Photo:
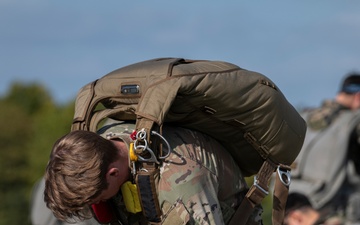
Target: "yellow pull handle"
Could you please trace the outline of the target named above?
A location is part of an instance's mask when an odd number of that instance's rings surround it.
[[[138,159],[138,157],[134,150],[134,143],[131,142],[129,146],[129,152],[130,160],[133,161],[137,161]]]
[[[140,201],[137,190],[137,186],[129,181],[127,181],[121,186],[121,190],[126,208],[128,212],[133,213],[137,213],[142,211]]]

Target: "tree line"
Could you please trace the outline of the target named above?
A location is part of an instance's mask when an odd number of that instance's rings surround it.
[[[53,143],[62,135],[69,132],[73,114],[74,106],[73,101],[63,105],[56,104],[46,88],[37,83],[28,83],[14,82],[10,87],[7,93],[0,98],[0,150],[1,154],[0,161],[0,198],[2,202],[0,205],[0,225],[15,224],[31,224],[29,217],[31,191],[34,183],[43,175]]]

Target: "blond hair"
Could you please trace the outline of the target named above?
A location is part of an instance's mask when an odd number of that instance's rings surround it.
[[[46,170],[45,177],[45,184],[44,199],[47,205],[53,212],[56,217],[64,221],[71,221],[78,219],[82,220],[92,216],[89,205],[93,199],[97,197],[102,191],[107,188],[106,173],[110,163],[118,159],[118,151],[112,142],[92,132],[86,131],[73,131],[57,140],[54,144]]]

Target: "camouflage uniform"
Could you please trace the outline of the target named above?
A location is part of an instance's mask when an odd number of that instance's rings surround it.
[[[327,220],[327,224],[360,224],[360,181],[359,177],[360,171],[360,124],[358,124],[350,134],[348,146],[348,158],[354,167],[353,172],[348,172],[347,178],[337,193],[331,201],[321,208],[319,210],[324,217],[323,220]],[[307,122],[309,127],[315,130],[320,130],[330,125],[337,117],[341,116],[341,113],[350,109],[343,106],[332,100],[327,100],[323,102],[322,106],[316,109],[309,114],[309,117]]]
[[[160,168],[160,178],[157,184],[160,205],[163,213],[163,224],[175,225],[180,224],[227,224],[230,220],[240,202],[247,191],[247,185],[243,177],[239,168],[233,160],[229,153],[214,139],[201,133],[182,128],[177,128],[166,126],[163,129],[163,135],[169,143],[173,150],[169,157],[163,162]],[[111,126],[111,128],[105,127],[99,132],[105,137],[108,132],[130,134],[134,127],[132,124],[123,124],[121,125]],[[261,206],[258,206],[250,218],[247,224],[262,224],[261,216],[262,210]],[[123,135],[125,143],[129,139]]]

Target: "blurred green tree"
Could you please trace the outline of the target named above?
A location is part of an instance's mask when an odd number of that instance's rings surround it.
[[[30,139],[27,146],[30,168],[33,182],[41,177],[44,173],[47,161],[48,161],[51,149],[54,142],[60,137],[64,135],[70,131],[71,125],[74,109],[74,103],[69,104],[60,106],[50,105],[45,108],[37,113],[33,118],[33,131],[31,141]]]
[[[28,83],[14,82],[11,86],[8,94],[4,97],[3,101],[8,104],[13,104],[18,106],[22,108],[27,114],[32,115],[42,110],[48,106],[53,104],[52,98],[46,88],[41,85],[37,83]]]
[[[47,90],[42,85],[35,83],[26,83],[14,82],[6,95],[0,98],[0,123],[2,127],[0,131],[0,195],[2,202],[0,206],[0,225],[15,224],[30,224],[29,215],[30,196],[33,185],[43,174],[52,145],[59,136],[69,131],[73,112],[73,102],[66,105],[56,105]]]
[[[31,117],[18,106],[14,104],[10,104],[0,101],[0,123],[2,127],[0,130],[0,149],[1,153],[0,162],[0,199],[2,200],[2,204],[0,204],[0,225],[11,224],[24,224],[27,218],[26,212],[27,212],[26,206],[28,206],[26,190],[29,185],[27,179],[28,175],[28,166],[27,157],[24,151],[27,142],[31,135]]]

